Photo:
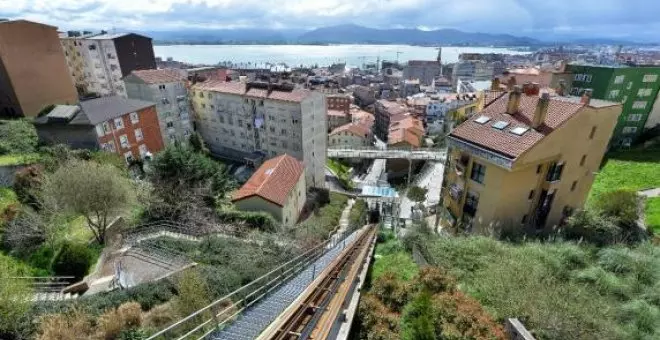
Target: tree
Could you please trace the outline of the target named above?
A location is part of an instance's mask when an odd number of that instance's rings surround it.
[[[193,150],[193,151],[205,154],[209,154],[209,150],[205,144],[200,134],[198,133],[194,133],[190,135],[189,141],[190,145]]]
[[[110,165],[103,165],[90,161],[72,160],[62,166],[53,173],[45,176],[43,181],[42,192],[44,203],[52,211],[60,211],[78,215],[83,215],[87,221],[87,225],[94,235],[99,244],[104,244],[108,225],[113,217],[131,205],[134,199],[133,189],[129,179],[123,176],[120,170]]]
[[[32,123],[24,119],[20,119],[16,120],[0,120],[0,155],[14,153],[12,154],[29,153],[34,152],[38,142],[36,130],[32,124]]]
[[[431,295],[426,292],[422,292],[415,297],[406,307],[403,312],[402,319],[402,339],[407,340],[432,340],[437,339],[433,319],[432,321],[433,313],[431,299]]]
[[[408,189],[407,196],[409,199],[415,202],[423,202],[426,198],[426,194],[428,190],[417,186],[413,186]]]
[[[148,177],[153,184],[155,195],[159,200],[153,200],[150,205],[150,213],[158,218],[180,218],[197,220],[202,219],[208,219],[218,201],[224,200],[227,192],[233,187],[233,182],[226,172],[224,165],[215,161],[202,153],[194,152],[191,147],[171,145],[157,155],[151,163]]]

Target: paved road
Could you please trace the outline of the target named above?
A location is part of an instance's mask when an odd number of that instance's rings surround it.
[[[433,162],[425,166],[422,173],[416,178],[413,184],[420,187],[428,190],[427,192],[425,201],[423,202],[426,207],[431,206],[439,203],[439,197],[443,179],[444,164],[441,162]],[[411,208],[414,206],[415,202],[413,202],[404,195],[401,199],[401,204],[399,217],[405,219],[410,219],[412,216],[412,212]]]

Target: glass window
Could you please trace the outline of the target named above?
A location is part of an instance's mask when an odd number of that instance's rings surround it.
[[[658,75],[656,74],[646,74],[648,75],[644,75],[643,78],[642,82],[646,82],[644,83],[651,82],[656,82],[658,79]]]
[[[129,151],[124,154],[124,155],[126,162],[129,163],[133,161],[133,156],[131,151]]]
[[[116,129],[118,130],[123,128],[123,122],[122,117],[114,119],[115,130]]]
[[[132,124],[135,124],[139,122],[139,114],[137,112],[134,112],[130,113],[130,119]]]
[[[471,174],[470,178],[474,181],[483,184],[484,182],[486,168],[485,166],[475,162],[473,165]]]
[[[597,127],[595,126],[593,126],[590,133],[589,138],[589,139],[593,139],[595,135]]]
[[[583,155],[580,162],[580,166],[583,166],[585,163],[586,159],[586,155]]]
[[[552,163],[550,167],[547,174],[546,179],[549,182],[560,181],[561,177],[563,171],[564,165],[563,163]]]
[[[642,114],[629,114],[627,118],[628,121],[632,121],[634,122],[641,121],[643,116]]]
[[[615,99],[619,96],[620,90],[616,89],[618,90],[611,90],[609,93],[609,99]]]
[[[141,141],[143,139],[143,135],[141,129],[139,128],[134,130],[136,140],[139,141]]]
[[[623,128],[622,131],[625,134],[633,134],[637,132],[637,127],[636,127],[627,126]]]
[[[573,181],[572,185],[571,186],[571,191],[574,191],[575,190],[577,185],[577,181]]]
[[[103,126],[100,124],[95,126],[96,130],[98,136],[104,136],[105,134],[104,129],[103,131]]]
[[[639,89],[637,95],[639,97],[643,97],[650,96],[652,93],[652,89],[650,88],[641,88],[643,89]]]
[[[620,75],[615,77],[614,84],[622,84],[625,78],[625,76],[624,75]]]
[[[466,200],[465,202],[463,211],[468,214],[474,216],[478,207],[479,199],[478,193],[468,192],[466,196]]]
[[[120,138],[120,143],[122,148],[128,148],[129,146],[129,144],[128,139],[126,135],[121,135]]]
[[[141,144],[140,146],[139,144],[139,151],[141,155],[141,156],[145,157],[144,156],[148,151],[147,146],[145,144]]]
[[[645,109],[647,104],[647,101],[634,101],[632,107],[634,109]]]

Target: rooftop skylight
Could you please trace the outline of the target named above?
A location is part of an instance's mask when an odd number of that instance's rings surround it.
[[[509,125],[509,123],[505,121],[497,121],[491,126],[499,130],[503,130],[505,128]]]
[[[520,136],[522,135],[529,130],[529,127],[525,126],[521,126],[510,129],[510,132],[516,135]]]
[[[476,119],[474,121],[480,124],[484,124],[488,122],[491,118],[486,116],[482,116],[484,115],[480,116]]]

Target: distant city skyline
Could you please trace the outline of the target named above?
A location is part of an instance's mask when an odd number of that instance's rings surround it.
[[[660,20],[657,14],[660,9],[660,3],[644,0],[565,0],[543,1],[513,0],[388,0],[329,0],[321,2],[312,0],[290,0],[285,2],[272,0],[113,0],[20,0],[16,1],[0,0],[0,18],[18,19],[22,18],[58,26],[61,30],[97,28],[127,30],[160,30],[256,28],[309,30],[320,27],[350,23],[376,28],[417,28],[425,30],[452,28],[470,32],[504,33],[546,40],[605,38],[645,42],[659,42]]]

